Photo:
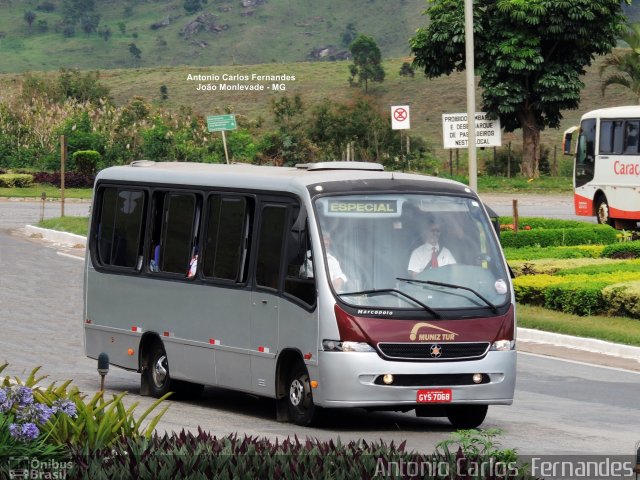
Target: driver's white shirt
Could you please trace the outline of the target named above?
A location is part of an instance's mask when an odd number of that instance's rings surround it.
[[[415,249],[412,253],[409,261],[408,270],[417,273],[422,272],[430,264],[434,246],[429,243],[425,243]],[[456,263],[455,259],[449,250],[445,247],[440,248],[437,244],[435,246],[437,253],[438,267]]]

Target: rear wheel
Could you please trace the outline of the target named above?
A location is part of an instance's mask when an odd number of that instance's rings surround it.
[[[447,414],[447,416],[452,425],[458,429],[470,429],[475,428],[482,424],[486,416],[488,409],[488,405],[451,405]]]
[[[313,420],[317,410],[313,402],[312,391],[308,372],[305,366],[302,362],[298,362],[292,369],[287,384],[287,398],[289,415],[291,420],[296,424],[302,426],[307,426],[311,424]]]
[[[150,347],[147,365],[142,374],[145,378],[142,380],[148,385],[150,394],[157,398],[161,397],[167,393],[170,389],[171,383],[168,361],[164,347],[160,342],[156,342]]]
[[[614,222],[610,216],[610,211],[607,199],[602,195],[598,200],[596,206],[596,210],[597,222],[600,224],[604,224],[614,226]]]

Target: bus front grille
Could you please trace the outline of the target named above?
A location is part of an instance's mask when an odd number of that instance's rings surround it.
[[[382,355],[388,359],[401,360],[435,361],[458,360],[469,360],[481,358],[486,354],[490,346],[490,342],[467,342],[445,343],[390,343],[382,342],[378,344],[378,348]]]

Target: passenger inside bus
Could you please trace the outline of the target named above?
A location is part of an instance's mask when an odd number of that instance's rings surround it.
[[[432,215],[427,215],[424,219],[420,226],[420,235],[421,239],[424,243],[412,251],[409,261],[408,268],[409,274],[414,278],[426,269],[435,268],[457,263],[455,259],[447,247],[440,246],[440,237],[442,229],[439,221]]]
[[[348,280],[341,268],[340,263],[336,257],[332,252],[331,246],[332,242],[331,237],[331,233],[325,232],[323,235],[323,241],[327,257],[330,279],[335,290],[339,292],[343,290],[344,285]],[[307,253],[306,263],[301,266],[301,276],[308,278],[314,278],[313,261],[310,249]]]

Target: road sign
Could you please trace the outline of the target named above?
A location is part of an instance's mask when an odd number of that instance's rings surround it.
[[[216,131],[233,130],[237,129],[237,127],[235,115],[231,114],[226,115],[207,116],[207,123],[208,131],[211,132]]]
[[[468,134],[467,113],[442,114],[443,134],[444,149],[463,148],[467,148],[468,140]],[[476,147],[483,147],[501,146],[501,129],[499,119],[491,120],[486,118],[486,112],[476,112],[475,116],[476,120]]]
[[[395,130],[410,129],[410,107],[405,105],[406,106],[392,106],[391,109],[392,129]]]

